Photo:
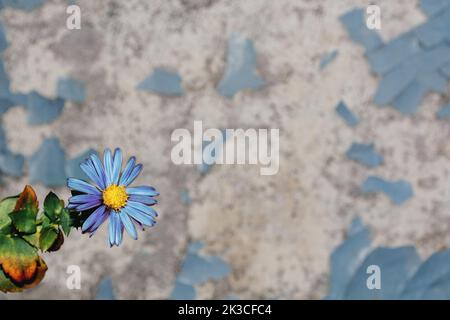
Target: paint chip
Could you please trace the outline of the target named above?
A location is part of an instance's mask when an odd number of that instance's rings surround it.
[[[62,78],[58,80],[57,87],[57,96],[62,99],[80,103],[84,102],[86,98],[85,85],[81,82],[77,80],[69,78]]]
[[[185,190],[181,190],[180,193],[179,192],[181,202],[186,205],[190,205],[192,203],[192,199],[189,193],[189,191],[184,189]]]
[[[374,31],[367,28],[365,21],[365,13],[363,9],[359,8],[356,8],[340,16],[340,20],[346,29],[351,39],[355,42],[359,43],[365,47],[367,52],[369,52],[379,48],[383,46],[383,42],[381,38],[378,33]]]
[[[420,0],[420,7],[421,9],[426,15],[431,16],[439,12],[444,9],[448,6],[450,6],[450,0]]]
[[[0,53],[4,51],[8,46],[8,41],[7,41],[5,29],[4,30],[3,24],[0,23]]]
[[[411,115],[417,111],[428,91],[433,91],[443,94],[448,94],[448,79],[450,79],[450,7],[442,0],[434,2],[423,0],[421,4],[422,9],[429,15],[428,20],[395,38],[384,45],[376,33],[371,33],[369,37],[364,36],[364,32],[369,32],[364,23],[364,9],[356,8],[345,14],[340,18],[352,40],[361,44],[366,48],[366,55],[374,73],[382,76],[373,99],[376,104],[382,106],[390,106],[405,115]]]
[[[322,70],[325,68],[332,62],[336,59],[338,55],[338,51],[337,50],[333,50],[333,51],[323,54],[320,60],[320,69]]]
[[[104,277],[100,282],[97,289],[95,297],[95,300],[116,300],[113,284],[111,277]]]
[[[403,246],[405,247],[389,248],[379,247],[374,249],[364,260],[354,274],[346,289],[346,299],[352,300],[356,299],[363,300],[390,300],[398,298],[409,279],[420,265],[421,261],[414,247],[410,246]],[[376,266],[380,268],[381,277],[380,288],[378,289],[369,290],[367,286],[367,282],[371,282],[369,278],[372,275],[376,276],[373,271],[368,273],[367,271],[370,266]]]
[[[401,63],[406,59],[413,55],[418,53],[422,50],[418,39],[413,34],[409,33],[393,40],[377,50],[367,53],[367,58],[372,68],[373,72],[379,75],[385,74],[391,70],[397,65]]]
[[[24,175],[24,166],[25,160],[24,156],[20,154],[16,154],[9,151],[4,152],[0,153],[0,171],[4,174],[14,177],[20,177]]]
[[[72,159],[68,160],[65,164],[65,168],[66,176],[68,177],[75,178],[83,180],[90,180],[90,178],[81,170],[80,165],[83,162],[87,159],[88,159],[91,154],[97,154],[96,150],[90,149]]]
[[[353,127],[357,126],[359,122],[359,119],[352,112],[343,101],[340,101],[335,110],[336,110],[337,114],[346,122],[348,126]]]
[[[156,68],[149,77],[148,77],[139,84],[137,88],[140,90],[148,91],[165,96],[179,96],[183,95],[183,90],[181,84],[182,80],[180,76],[176,73],[160,68]]]
[[[187,253],[180,272],[177,277],[170,298],[180,300],[191,300],[196,298],[196,291],[195,286],[213,280],[219,280],[227,276],[231,271],[230,266],[222,259],[216,256],[206,256],[198,252],[203,248],[204,244],[201,242],[193,242],[188,248]]]
[[[33,91],[28,94],[28,98],[26,106],[28,113],[28,123],[31,125],[40,125],[52,122],[61,115],[64,105],[64,100],[60,98],[53,99],[49,99],[40,95],[37,91]]]
[[[57,187],[66,185],[65,162],[65,153],[60,144],[58,139],[54,138],[47,138],[36,152],[29,158],[29,169],[30,183],[39,183],[39,182],[48,187]]]
[[[383,157],[375,151],[373,143],[367,144],[353,143],[350,149],[346,153],[347,158],[358,162],[369,167],[375,167],[381,165],[383,162]]]
[[[349,231],[346,240],[333,251],[330,258],[331,269],[330,274],[330,290],[327,299],[336,300],[345,298],[345,292],[349,282],[359,266],[363,261],[365,257],[369,252],[371,244],[370,234],[368,229],[363,224],[360,218],[357,217],[352,220],[352,226]]]
[[[256,73],[256,52],[252,41],[244,36],[235,33],[229,38],[228,45],[228,49],[226,65],[224,75],[217,88],[218,92],[223,96],[227,98],[231,98],[240,91],[250,89],[256,90],[260,89],[265,85],[265,81]]]
[[[37,8],[43,4],[45,0],[0,0],[1,5],[0,6],[1,7],[10,7],[16,9],[24,10],[27,11],[31,11]]]
[[[442,119],[442,120],[450,118],[450,104],[441,108],[436,114],[438,119]]]
[[[366,194],[371,193],[376,193],[381,192],[386,194],[390,198],[392,202],[398,205],[402,204],[413,196],[413,190],[411,185],[409,182],[402,180],[391,182],[375,176],[369,176],[364,182],[361,187],[361,191]]]

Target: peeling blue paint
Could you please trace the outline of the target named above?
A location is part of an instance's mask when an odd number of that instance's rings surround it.
[[[7,41],[5,29],[4,30],[3,24],[0,23],[0,53],[4,51],[8,46],[8,41]]]
[[[181,190],[180,193],[179,192],[181,202],[186,205],[190,205],[192,202],[192,200],[190,194],[188,190]]]
[[[373,143],[367,144],[353,143],[349,150],[346,153],[347,158],[358,162],[369,167],[375,167],[381,165],[383,162],[383,157],[375,151]]]
[[[42,5],[45,1],[46,0],[0,0],[0,8],[6,7],[10,7],[16,9],[24,10],[27,11],[31,11],[37,8]]]
[[[438,119],[449,119],[450,117],[450,104],[441,108],[436,114]]]
[[[351,127],[355,127],[359,124],[359,120],[343,101],[340,101],[335,109],[338,115],[345,121],[347,125]]]
[[[97,154],[96,150],[90,149],[72,159],[68,160],[65,164],[65,168],[66,176],[68,177],[80,179],[85,180],[90,180],[88,176],[81,170],[80,165],[83,162],[87,159],[88,159],[91,154]]]
[[[419,4],[421,9],[426,15],[431,16],[439,12],[449,6],[450,6],[450,0],[420,0]]]
[[[336,59],[338,55],[338,51],[337,50],[333,50],[333,51],[323,54],[320,60],[320,69],[322,70],[325,68]]]
[[[85,85],[80,81],[70,78],[62,78],[58,80],[57,87],[57,96],[62,99],[80,103],[84,102],[86,98]]]
[[[231,98],[237,93],[242,90],[251,89],[256,90],[260,89],[265,85],[265,81],[256,73],[256,52],[252,41],[239,34],[232,34],[228,42],[227,64],[224,75],[217,88],[218,92],[224,97]]]
[[[95,296],[95,300],[116,300],[116,296],[115,296],[113,283],[111,277],[104,277],[100,282],[97,289]]]
[[[421,260],[413,246],[407,246],[392,248],[379,247],[372,248],[368,228],[364,226],[359,218],[355,218],[350,229],[354,228],[358,230],[348,234],[346,239],[333,252],[330,258],[330,291],[326,299],[357,299],[362,300],[366,299],[375,300],[381,299],[392,300],[406,299],[415,300],[431,299],[438,300],[450,300],[450,250],[448,249],[436,252],[423,262]],[[379,266],[381,287],[377,289],[369,289],[367,282],[374,273],[368,273],[368,266]]]
[[[371,193],[376,193],[381,192],[387,195],[391,200],[395,204],[399,205],[405,202],[413,196],[413,189],[410,183],[406,181],[402,180],[392,182],[375,176],[369,176],[364,182],[361,187],[361,191],[366,194]]]
[[[66,185],[65,162],[65,153],[60,144],[58,139],[54,138],[47,138],[36,152],[29,158],[29,176],[31,183],[41,183],[48,187],[57,187]]]
[[[384,45],[377,34],[370,31],[366,26],[364,20],[364,9],[356,8],[345,14],[340,18],[352,40],[366,47],[366,56],[371,66],[372,71],[377,75],[382,76],[374,96],[374,102],[381,106],[390,106],[405,115],[411,115],[417,111],[428,91],[433,91],[443,94],[448,94],[448,80],[450,76],[450,15],[450,8],[447,4],[448,0],[437,0],[433,2],[425,0],[420,3],[421,7],[429,16],[426,21],[402,34]]]
[[[63,99],[59,98],[51,99],[44,97],[36,91],[32,91],[28,96],[26,106],[28,113],[28,123],[31,125],[40,125],[52,122],[61,115],[65,103]]]
[[[14,177],[20,177],[24,175],[24,167],[25,159],[23,155],[14,153],[13,154],[10,150],[0,153],[0,171],[4,174]]]
[[[330,258],[331,267],[330,278],[330,290],[327,299],[345,299],[346,289],[353,275],[366,256],[369,252],[371,243],[370,234],[369,230],[363,224],[360,218],[357,217],[352,220],[352,226],[349,231],[346,240],[333,251]]]
[[[356,8],[340,16],[340,20],[346,29],[350,37],[353,41],[358,43],[365,47],[367,52],[369,52],[379,48],[383,46],[383,42],[381,38],[377,32],[372,30],[368,29],[365,22],[365,13],[363,9],[360,8]]]
[[[213,280],[219,280],[227,276],[231,271],[230,266],[222,259],[216,256],[206,256],[199,253],[199,251],[203,248],[204,244],[201,242],[193,242],[188,248],[187,253],[180,272],[177,277],[170,298],[180,300],[186,299],[187,300],[193,300],[196,296],[196,291],[195,286]]]
[[[140,90],[148,91],[165,96],[179,96],[183,95],[183,90],[181,85],[182,81],[181,77],[176,73],[162,69],[163,68],[156,68],[151,74],[136,87]]]

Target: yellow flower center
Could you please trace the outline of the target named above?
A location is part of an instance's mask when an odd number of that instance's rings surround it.
[[[124,207],[125,207],[126,204],[128,199],[128,196],[126,192],[126,188],[122,186],[112,185],[111,185],[103,191],[103,203],[110,208],[115,210],[117,211]]]

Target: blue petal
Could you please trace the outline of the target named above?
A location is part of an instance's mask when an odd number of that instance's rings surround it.
[[[157,217],[158,215],[156,211],[152,208],[141,203],[132,201],[128,201],[127,205],[128,205],[136,209],[141,211],[154,217]]]
[[[102,184],[102,180],[98,175],[94,166],[91,160],[89,158],[89,160],[85,162],[80,164],[80,167],[82,170],[89,178],[90,179],[100,187],[103,188]]]
[[[136,159],[135,157],[131,157],[127,163],[126,167],[121,176],[119,183],[121,185],[126,186],[124,183],[129,177],[132,172],[132,171],[134,168],[134,166]]]
[[[135,240],[138,238],[136,229],[134,225],[129,216],[125,212],[121,212],[119,215],[120,218],[126,230],[131,237]]]
[[[69,178],[67,184],[70,189],[89,194],[100,195],[101,195],[101,192],[95,187],[81,180],[73,178]]]
[[[135,195],[154,196],[158,196],[159,194],[155,189],[155,188],[148,186],[137,186],[139,187],[135,187],[127,188],[126,190],[127,194],[131,195]]]
[[[113,170],[113,161],[111,151],[112,150],[106,149],[104,153],[104,164],[106,179],[106,185],[108,185],[112,184],[113,178],[112,180]]]
[[[157,203],[157,200],[153,198],[148,196],[136,195],[130,195],[129,199],[130,201],[139,202],[148,205],[153,205]]]
[[[74,209],[80,204],[73,203],[69,203],[67,207],[69,209]]]
[[[150,227],[156,224],[156,223],[152,218],[152,217],[132,207],[128,206],[127,206],[121,210],[138,222],[143,225],[150,226]]]
[[[123,226],[118,214],[118,213],[115,212],[111,212],[109,220],[110,224],[109,225],[109,238],[110,246],[116,245],[118,246],[121,244],[122,240]]]
[[[107,188],[106,187],[106,176],[104,168],[99,158],[96,154],[92,154],[90,157],[91,160],[94,166],[99,177],[101,177],[102,184],[98,186],[100,186],[103,189]]]
[[[109,216],[111,211],[109,210],[111,209],[106,208],[106,209],[102,216],[98,219],[96,221],[88,231],[89,232],[91,233],[91,236],[95,233],[100,226],[100,225],[104,223]]]
[[[70,198],[69,199],[69,203],[74,204],[82,204],[88,202],[96,201],[97,200],[101,200],[101,195],[81,194],[83,195],[77,195]]]
[[[111,247],[114,246],[115,242],[115,231],[116,227],[115,214],[116,213],[112,212],[109,217],[109,243]]]
[[[119,246],[121,244],[123,235],[123,231],[124,227],[119,217],[119,214],[117,213],[113,213],[113,215],[116,215],[116,224],[117,222],[116,228],[115,241],[117,246]]]
[[[86,220],[83,224],[82,227],[82,231],[83,233],[89,231],[89,229],[93,226],[100,220],[105,216],[106,207],[105,206],[101,206],[92,213]]]
[[[142,164],[138,164],[140,165],[135,166],[132,171],[127,178],[128,179],[124,179],[123,184],[124,186],[128,186],[129,185],[135,180],[142,170],[143,168]]]
[[[101,205],[103,200],[99,199],[97,200],[96,200],[88,202],[81,204],[80,205],[76,207],[76,210],[82,212],[80,211],[84,211],[95,208]]]
[[[114,156],[112,171],[111,182],[116,185],[119,183],[119,180],[122,167],[122,153],[121,149],[117,148],[115,151]]]

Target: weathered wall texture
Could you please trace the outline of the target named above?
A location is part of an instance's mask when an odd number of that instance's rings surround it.
[[[112,276],[117,298],[142,299],[163,299],[169,296],[187,245],[192,240],[204,240],[206,252],[220,256],[229,263],[233,271],[226,279],[201,286],[198,298],[221,298],[232,294],[244,298],[322,298],[327,292],[329,254],[342,240],[352,217],[359,214],[372,229],[376,244],[395,245],[414,244],[424,257],[450,243],[449,183],[450,129],[447,122],[435,120],[434,114],[443,101],[439,95],[429,94],[416,116],[408,118],[390,109],[376,107],[371,101],[378,81],[371,73],[362,48],[352,42],[338,20],[339,15],[363,3],[359,1],[269,1],[193,1],[77,0],[82,12],[82,29],[71,31],[65,28],[67,1],[49,0],[41,7],[30,12],[3,9],[0,13],[10,44],[3,56],[13,89],[25,92],[36,90],[46,96],[54,96],[57,78],[68,75],[85,82],[87,90],[87,101],[80,105],[67,103],[62,116],[47,126],[29,126],[23,108],[14,108],[2,118],[11,149],[30,156],[46,137],[57,136],[70,157],[90,148],[121,147],[128,156],[136,155],[146,168],[138,181],[156,186],[161,193],[158,226],[141,234],[137,242],[127,238],[120,248],[108,248],[105,226],[92,239],[74,232],[58,253],[45,255],[49,270],[42,284],[29,292],[0,297],[13,298],[92,298],[101,276]],[[273,176],[260,176],[257,166],[214,166],[206,176],[201,177],[194,166],[174,166],[170,160],[171,132],[178,127],[192,129],[194,120],[203,120],[205,126],[219,128],[280,128],[280,172]],[[232,99],[223,98],[215,89],[225,67],[227,38],[235,31],[253,39],[258,59],[258,71],[268,84],[263,90],[239,93]],[[387,1],[378,1],[383,10],[382,38],[390,39],[425,19],[413,1]],[[395,206],[383,195],[361,196],[358,185],[370,174],[411,181],[416,195],[402,206]],[[185,96],[167,99],[135,88],[156,66],[177,71],[182,77]],[[345,151],[355,142],[374,142],[385,158],[385,164],[375,169],[368,169],[345,158]],[[342,98],[361,119],[361,125],[354,129],[347,127],[333,110]],[[66,267],[75,263],[82,268],[82,290],[69,291],[66,287]],[[29,179],[25,177],[19,180],[7,179],[1,195],[16,194]],[[321,55],[335,49],[339,51],[337,59],[322,71],[318,67]],[[188,189],[193,200],[191,205],[182,204],[179,194],[182,189]],[[47,188],[36,186],[41,198]],[[58,192],[67,197],[69,192],[62,187]]]

